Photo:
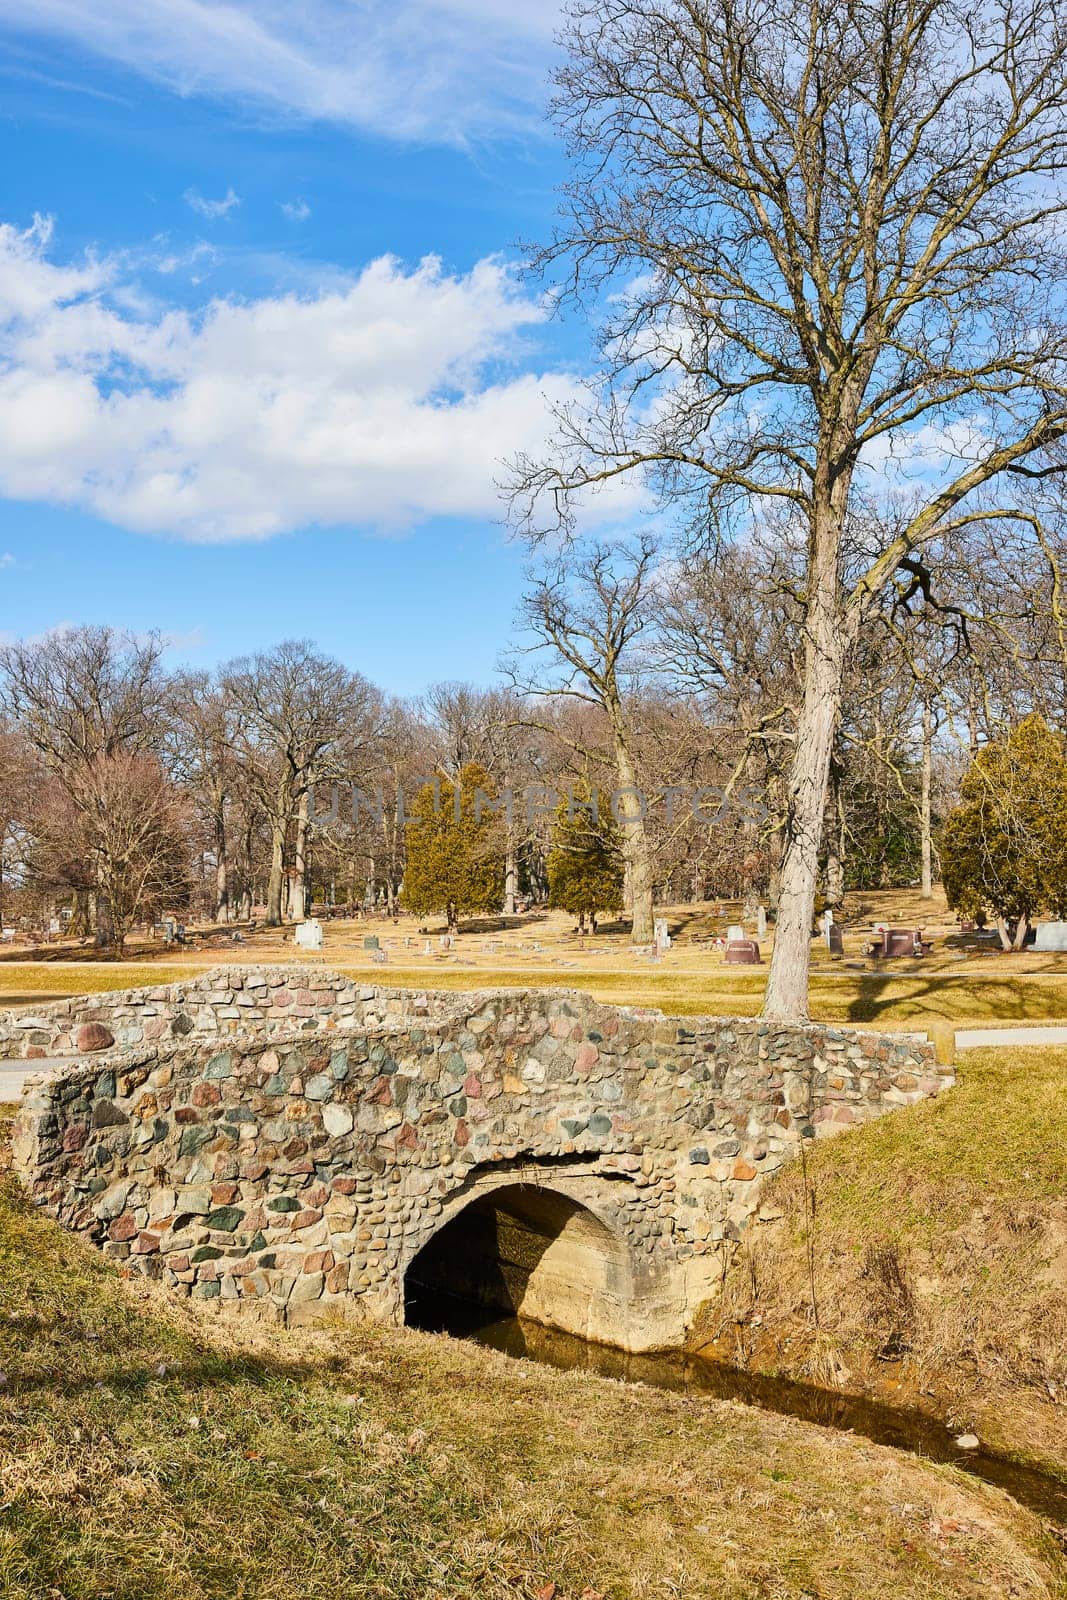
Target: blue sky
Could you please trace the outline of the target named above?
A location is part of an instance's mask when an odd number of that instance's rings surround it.
[[[0,578],[6,598],[0,629],[10,636],[95,620],[172,636],[175,658],[202,665],[293,635],[308,635],[394,692],[412,693],[434,678],[488,679],[509,636],[523,556],[501,527],[495,490],[500,458],[545,438],[548,399],[571,395],[588,358],[583,329],[549,319],[537,287],[514,276],[517,240],[544,236],[551,224],[562,158],[542,118],[556,16],[552,4],[470,0],[308,0],[299,9],[269,0],[108,0],[41,0],[32,8],[0,0],[0,158],[5,176],[0,222]]]

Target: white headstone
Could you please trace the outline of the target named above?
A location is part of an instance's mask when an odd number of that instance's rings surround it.
[[[729,925],[727,933],[727,941],[732,942],[738,940],[742,940],[746,937],[743,925]]]
[[[317,950],[323,948],[324,938],[322,927],[317,919],[309,919],[296,925],[294,936],[295,943],[300,948],[311,950]]]
[[[1037,924],[1035,940],[1033,948],[1039,951],[1067,951],[1067,921],[1049,921]]]
[[[671,942],[666,919],[656,919],[654,923],[654,942],[656,950],[661,953],[670,947]]]
[[[766,908],[762,905],[757,907],[756,927],[757,939],[765,939],[767,935],[767,915]]]

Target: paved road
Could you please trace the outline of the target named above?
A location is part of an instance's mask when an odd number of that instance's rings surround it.
[[[960,1050],[975,1048],[1032,1045],[1067,1045],[1067,1026],[1048,1025],[1044,1026],[1007,1026],[957,1030],[955,1036],[956,1048]]]
[[[19,1101],[26,1079],[33,1074],[67,1065],[71,1061],[80,1058],[69,1056],[67,1057],[31,1060],[0,1060],[0,1104],[9,1104]]]

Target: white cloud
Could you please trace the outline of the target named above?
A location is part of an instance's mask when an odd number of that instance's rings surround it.
[[[233,209],[240,204],[240,199],[231,186],[224,197],[219,200],[207,199],[191,188],[185,191],[183,197],[190,208],[206,218],[214,220],[224,217]]]
[[[8,569],[17,565],[17,558],[10,552],[5,552],[0,555],[0,569]]]
[[[298,222],[306,221],[311,214],[311,209],[301,197],[291,202],[280,202],[280,208],[283,214],[289,221]]]
[[[284,0],[106,0],[37,0],[28,10],[23,0],[0,0],[0,24],[14,31],[44,32],[142,73],[181,94],[222,96],[297,117],[323,119],[397,138],[452,142],[503,130],[528,130],[539,122],[561,0],[393,0],[305,0],[297,7]]]
[[[546,307],[521,291],[505,264],[488,258],[463,275],[451,276],[431,257],[410,270],[387,256],[313,294],[212,301],[199,311],[141,309],[116,260],[60,266],[48,257],[50,226],[40,220],[26,233],[0,226],[0,495],[84,507],[125,528],[201,541],[262,538],[315,523],[398,532],[433,516],[498,517],[500,463],[521,449],[538,451],[549,428],[546,400],[559,402],[577,393],[570,376],[519,372],[509,360],[546,315]],[[632,502],[626,492],[603,500],[599,515],[620,516]]]

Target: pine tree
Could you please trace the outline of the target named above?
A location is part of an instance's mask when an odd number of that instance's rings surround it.
[[[1005,740],[988,744],[977,753],[961,785],[961,803],[946,820],[940,848],[944,884],[950,907],[968,917],[990,910],[996,918],[1004,948],[1021,948],[1034,915],[1044,909],[1059,917],[1067,916],[1067,741],[1033,714],[1016,726]]]
[[[595,816],[590,806],[588,788],[575,791],[573,803],[566,798],[560,802],[552,828],[551,847],[547,863],[550,906],[570,912],[578,917],[580,931],[584,931],[586,916],[590,918],[594,932],[598,912],[622,910],[623,903],[624,863],[620,832],[611,814],[598,810]]]
[[[460,914],[487,914],[501,910],[504,880],[504,844],[498,815],[485,803],[497,799],[496,789],[486,771],[474,763],[460,769],[457,785],[444,776],[424,786],[415,798],[408,823],[407,860],[400,899],[404,908],[417,915],[445,913],[450,931],[457,931]]]

